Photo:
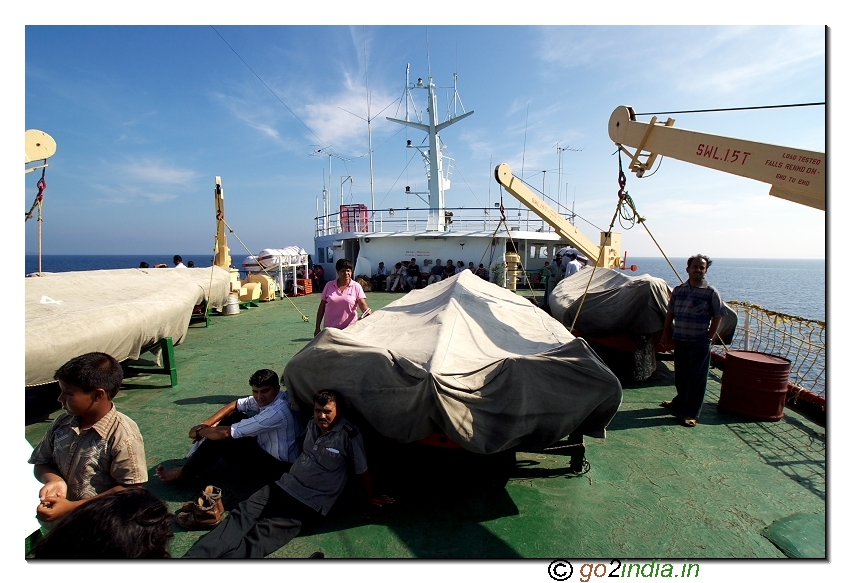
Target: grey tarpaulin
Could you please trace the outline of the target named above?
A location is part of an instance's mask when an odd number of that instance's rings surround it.
[[[573,330],[585,337],[602,337],[618,335],[628,335],[633,337],[660,332],[663,328],[667,305],[672,289],[665,280],[648,275],[630,276],[613,269],[598,268],[586,267],[560,282],[550,294],[549,305],[552,316],[562,322],[568,329],[572,328],[576,313],[581,308]],[[725,312],[717,333],[725,344],[731,343],[737,323],[737,316],[734,309],[724,303]],[[581,299],[587,288],[587,294],[582,305]]]
[[[380,435],[403,442],[411,442],[441,431],[466,450],[488,454],[515,447],[543,448],[574,432],[604,438],[605,429],[620,405],[623,391],[617,378],[582,340],[574,338],[562,325],[525,299],[465,271],[456,276],[412,292],[344,330],[325,329],[288,362],[282,380],[299,408],[310,411],[312,395],[320,389],[335,389]]]
[[[601,337],[621,334],[638,335],[651,334],[662,330],[671,289],[663,279],[647,275],[631,277],[613,269],[599,268],[586,267],[560,282],[550,294],[549,303],[552,316],[563,323],[567,328],[571,328],[580,304],[581,308],[575,330],[584,336]],[[581,299],[587,287],[587,296],[582,304]]]
[[[226,301],[230,290],[230,274],[221,267],[189,269],[124,269],[55,273],[44,273],[41,277],[25,277],[26,387],[52,382],[55,371],[71,358],[89,352],[97,351],[108,353],[120,361],[134,359],[165,337],[170,337],[178,345],[186,335],[193,307],[208,298],[210,307],[222,307]]]

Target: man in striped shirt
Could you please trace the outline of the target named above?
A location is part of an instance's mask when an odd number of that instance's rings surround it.
[[[671,325],[675,322],[672,337],[674,344],[674,366],[676,395],[672,400],[662,402],[661,406],[671,409],[686,427],[692,427],[696,425],[704,399],[710,361],[711,342],[717,330],[725,311],[718,291],[704,279],[712,261],[704,255],[693,255],[687,261],[688,280],[673,289],[668,305],[664,326],[660,342],[663,346],[669,342]]]
[[[277,478],[289,469],[300,452],[296,440],[302,429],[301,423],[291,410],[287,393],[281,390],[278,375],[270,369],[260,369],[249,378],[253,395],[231,402],[202,423],[191,428],[188,435],[196,442],[187,457],[186,463],[181,467],[167,469],[160,465],[155,472],[162,481],[168,482],[186,478],[194,478],[223,458],[242,467],[263,482]]]

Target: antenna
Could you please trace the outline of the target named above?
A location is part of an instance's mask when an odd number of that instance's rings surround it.
[[[524,179],[524,161],[526,149],[527,133],[528,116],[529,108],[529,104],[527,104],[527,110],[525,128],[524,135],[524,139],[523,152],[521,170],[521,179]]]
[[[574,148],[569,146],[565,147],[559,147],[560,141],[556,143],[556,148],[558,155],[558,181],[557,204],[559,211],[561,206],[560,199],[562,169],[562,152],[566,151],[573,152],[579,152],[583,151],[583,148]],[[565,192],[565,201],[564,206],[568,207],[568,192]]]
[[[426,56],[428,68],[428,73],[429,83],[431,82],[432,78],[431,66],[430,59],[430,49],[428,32],[426,27]]]
[[[368,53],[364,42],[364,54],[365,62],[364,66],[367,96],[367,114],[368,144],[369,152],[370,174],[371,216],[372,220],[370,226],[370,230],[374,230],[374,222],[375,202],[374,191],[373,168],[372,133],[371,132],[371,100],[368,83]]]
[[[328,184],[332,176],[332,158],[336,157],[344,162],[351,161],[348,159],[340,156],[333,152],[330,147],[323,147],[314,151],[309,155],[316,156],[323,155],[328,157],[329,168],[328,171]],[[340,201],[340,206],[343,204],[342,197]],[[311,145],[311,147],[316,147],[315,145]],[[329,186],[328,189],[329,192]]]

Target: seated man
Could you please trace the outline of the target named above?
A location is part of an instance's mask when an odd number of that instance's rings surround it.
[[[371,282],[374,290],[379,291],[383,291],[385,288],[385,283],[390,273],[389,269],[385,267],[384,262],[379,262],[378,268],[376,270],[373,274]]]
[[[62,517],[87,502],[113,492],[119,492],[128,487],[138,487],[148,479],[143,439],[135,422],[115,409],[113,402],[123,380],[123,371],[116,359],[106,353],[92,352],[71,359],[56,371],[54,379],[58,381],[61,392],[58,398],[64,410],[51,424],[45,436],[35,448],[29,460],[34,466],[35,477],[44,485],[39,492],[40,503],[36,512],[39,519],[50,522]]]
[[[407,282],[411,290],[418,288],[418,284],[420,275],[420,269],[417,263],[415,258],[411,258],[411,259],[407,267]]]
[[[456,274],[456,268],[452,259],[448,259],[444,268],[444,272],[443,279],[446,279]]]
[[[404,279],[406,276],[406,272],[401,262],[397,262],[392,270],[388,279],[388,283],[387,285],[388,291],[395,291],[399,287],[403,292],[404,283]]]
[[[341,413],[341,396],[333,390],[322,390],[313,396],[314,415],[307,425],[303,451],[288,473],[256,492],[234,510],[211,532],[199,540],[184,556],[188,558],[261,558],[275,551],[297,536],[305,522],[314,521],[327,514],[344,488],[350,465],[361,478],[368,503],[378,507],[395,502],[388,495],[373,496],[362,437],[357,428],[347,422]]]
[[[427,282],[428,285],[442,280],[444,267],[442,265],[440,259],[436,259],[435,264],[430,271],[430,275]]]
[[[287,393],[281,390],[277,373],[269,369],[262,369],[255,372],[249,379],[252,395],[231,402],[200,424],[189,429],[188,437],[198,442],[190,451],[185,464],[181,467],[165,469],[161,464],[156,471],[158,477],[166,483],[184,478],[194,478],[223,458],[243,467],[263,482],[274,479],[289,469],[299,453],[296,439],[301,431],[301,424],[291,411]]]

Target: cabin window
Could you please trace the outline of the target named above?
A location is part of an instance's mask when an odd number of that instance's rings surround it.
[[[535,245],[530,245],[529,250],[529,259],[533,259],[537,258],[537,246]]]
[[[539,250],[539,258],[542,259],[547,259],[549,254],[548,253],[548,247],[541,246]]]
[[[326,262],[329,263],[333,263],[334,259],[334,256],[333,247],[327,247],[326,250]]]

